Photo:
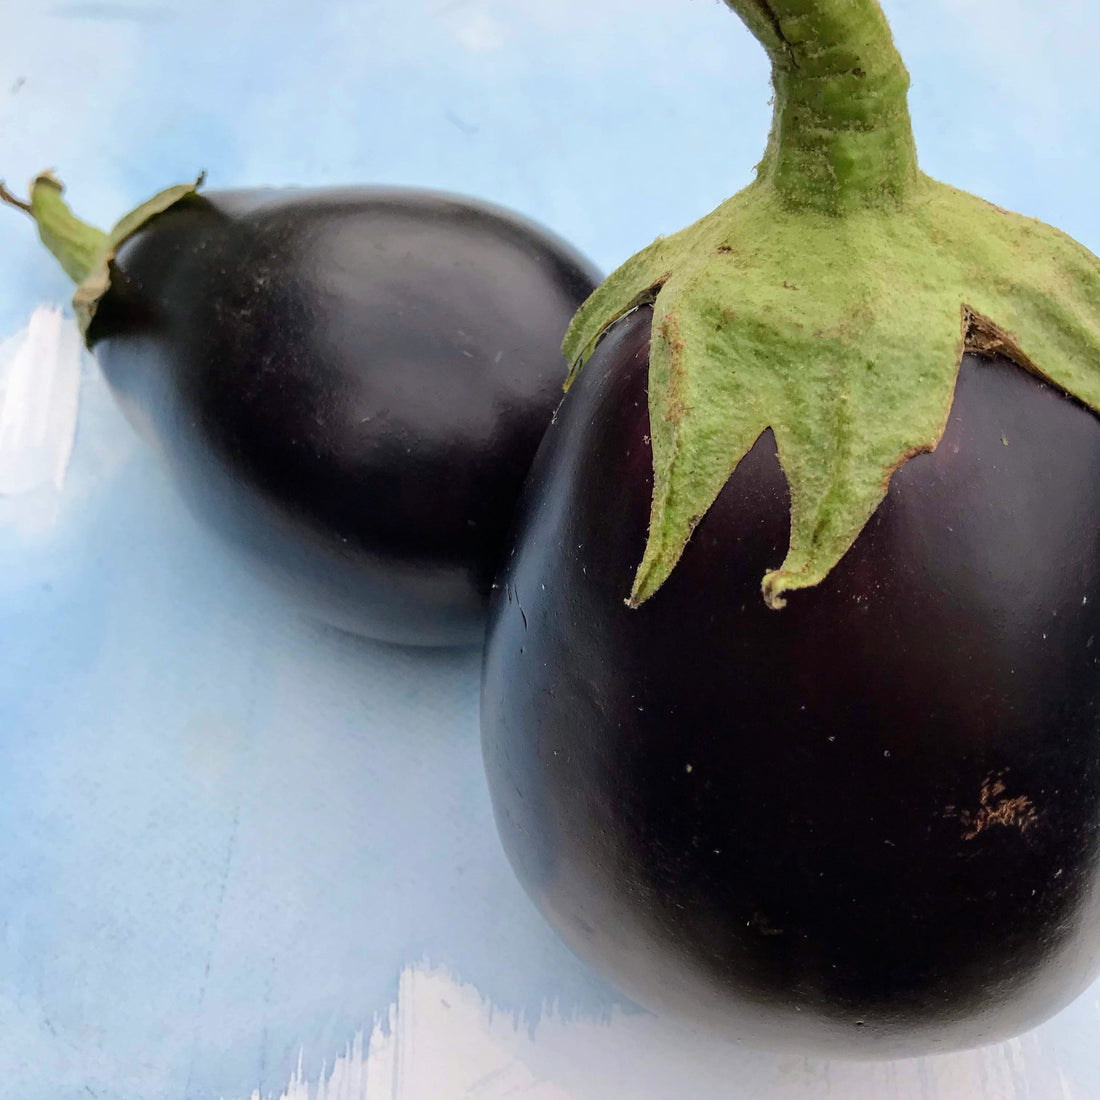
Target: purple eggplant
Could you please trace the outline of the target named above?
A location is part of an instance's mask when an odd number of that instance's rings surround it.
[[[1085,989],[1100,968],[1100,259],[1061,233],[930,180],[917,169],[905,100],[908,80],[876,0],[728,0],[772,57],[777,119],[755,183],[692,228],[656,242],[615,272],[578,313],[564,346],[577,372],[533,463],[491,609],[482,687],[483,752],[500,838],[521,882],[564,940],[643,1007],[687,1019],[725,1039],[844,1057],[897,1057],[960,1049],[1001,1039],[1037,1025]]]
[[[567,368],[559,347],[570,318],[597,281],[592,268],[577,252],[532,222],[499,207],[447,194],[381,187],[196,193],[194,185],[168,189],[105,235],[75,220],[61,198],[60,184],[47,174],[34,181],[30,204],[44,239],[79,286],[74,302],[89,344],[129,418],[161,454],[192,510],[317,618],[354,632],[388,641],[427,645],[475,642],[481,638],[490,588],[520,486],[560,394]]]

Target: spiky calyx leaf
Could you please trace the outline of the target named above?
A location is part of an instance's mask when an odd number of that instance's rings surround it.
[[[69,208],[63,196],[64,187],[52,172],[39,173],[31,182],[29,200],[25,202],[16,198],[0,185],[0,200],[23,210],[35,220],[42,241],[77,286],[73,298],[74,311],[82,334],[86,336],[99,302],[110,287],[111,263],[118,248],[150,219],[196,191],[205,179],[202,174],[193,182],[175,185],[159,192],[125,215],[106,233],[78,219]]]
[[[790,544],[785,560],[761,580],[769,606],[783,607],[784,593],[820,583],[844,555],[884,496],[893,471],[913,455],[934,449],[946,426],[962,352],[997,350],[1100,412],[1100,260],[1065,234],[926,177],[913,166],[884,159],[881,181],[862,169],[844,182],[832,172],[777,175],[775,165],[785,159],[780,121],[772,131],[771,166],[752,185],[689,228],[657,241],[614,272],[580,309],[565,339],[564,352],[577,371],[609,325],[642,302],[653,301],[649,394],[654,483],[649,534],[628,602],[635,607],[655,593],[672,571],[699,520],[761,433],[771,427],[791,496]],[[802,7],[821,25],[826,11],[878,7],[873,0],[773,0],[771,7]],[[818,166],[837,152],[817,125]],[[766,0],[728,0],[759,18]],[[809,148],[787,121],[800,158]],[[882,105],[896,132],[897,102]],[[791,24],[764,19],[764,30]]]

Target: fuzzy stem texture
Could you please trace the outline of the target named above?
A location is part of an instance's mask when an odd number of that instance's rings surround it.
[[[724,0],[763,45],[772,64],[772,81],[775,93],[773,122],[768,145],[758,170],[757,185],[772,187],[788,207],[837,214],[863,207],[900,205],[920,178],[907,103],[909,77],[877,0]]]

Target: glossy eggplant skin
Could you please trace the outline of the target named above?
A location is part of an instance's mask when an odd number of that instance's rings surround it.
[[[787,490],[770,432],[761,437],[700,523],[669,581],[636,611],[624,605],[645,541],[651,485],[646,386],[651,310],[632,313],[609,332],[563,401],[533,465],[490,616],[482,691],[483,750],[495,816],[506,853],[537,906],[570,946],[639,1003],[733,1040],[842,1057],[900,1057],[976,1046],[1028,1030],[1068,1003],[1093,980],[1100,963],[1100,420],[1074,401],[1008,362],[965,356],[946,433],[935,452],[915,457],[895,473],[886,498],[839,566],[818,587],[791,594],[786,609],[769,611],[761,597],[760,577],[784,557],[789,527]]]
[[[252,190],[191,196],[150,221],[118,250],[111,286],[89,329],[89,343],[128,416],[162,453],[192,509],[317,617],[350,631],[393,642],[430,645],[475,642],[482,636],[490,586],[523,478],[560,395],[566,369],[559,345],[570,318],[599,278],[582,257],[532,223],[497,207],[429,191],[364,187],[313,191]]]

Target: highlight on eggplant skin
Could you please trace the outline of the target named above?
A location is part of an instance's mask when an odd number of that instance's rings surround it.
[[[43,239],[62,234],[82,245],[65,266],[79,284],[74,302],[87,327],[87,341],[127,415],[165,459],[190,508],[315,618],[368,637],[413,645],[469,644],[481,639],[490,587],[518,492],[535,449],[560,397],[567,368],[559,346],[569,320],[599,278],[584,257],[540,226],[505,209],[465,197],[414,189],[379,187],[195,192],[194,184],[167,190],[134,213],[117,240],[77,222],[59,200],[60,184],[44,175],[32,190],[48,208],[38,219]]]

